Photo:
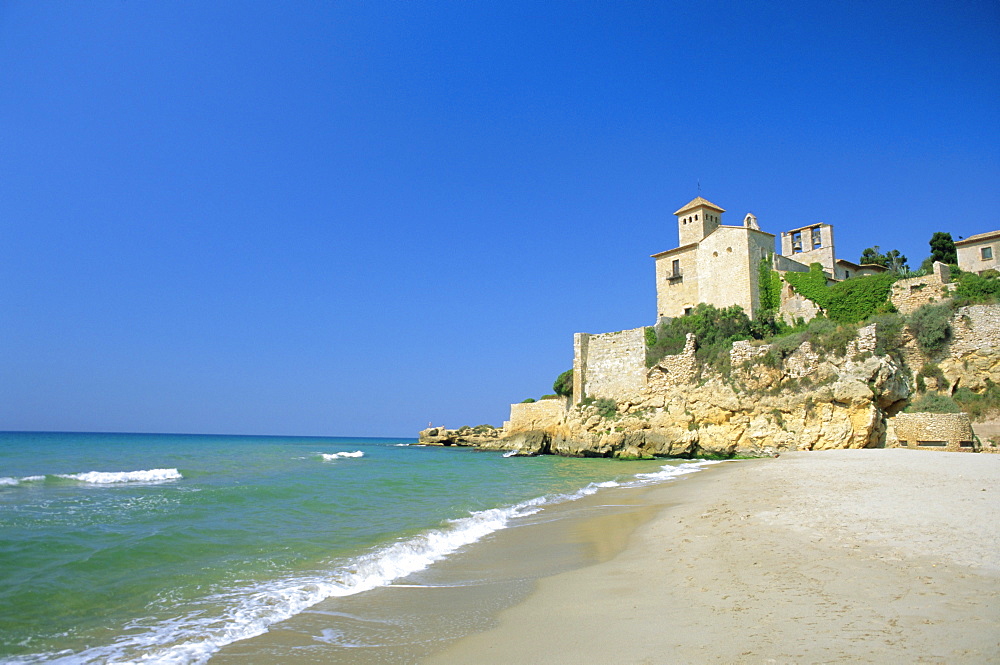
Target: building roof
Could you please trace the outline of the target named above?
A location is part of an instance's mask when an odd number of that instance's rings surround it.
[[[1000,236],[1000,230],[972,235],[962,240],[955,241],[955,246],[970,244],[977,242],[989,240]]]
[[[698,196],[674,213],[674,215],[679,215],[687,211],[695,208],[704,206],[715,210],[719,212],[725,212],[725,210],[718,206],[708,201],[700,196]]]
[[[874,270],[877,272],[884,272],[889,270],[888,267],[877,264],[868,263],[866,264],[859,264],[843,259],[837,259],[835,263],[852,267],[856,269],[869,269]]]
[[[652,255],[650,256],[653,258],[658,258],[674,253],[679,252],[682,250],[688,250],[693,249],[698,247],[699,243],[691,243],[686,245],[685,245]]]

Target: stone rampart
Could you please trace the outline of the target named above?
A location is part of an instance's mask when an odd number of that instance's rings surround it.
[[[949,451],[965,451],[970,452],[974,450],[974,436],[969,417],[966,413],[949,414],[919,413],[900,413],[893,419],[892,428],[900,446],[917,449]]]
[[[696,375],[698,368],[695,352],[695,337],[694,333],[687,333],[684,349],[679,354],[665,356],[659,360],[655,367],[649,370],[647,374],[647,386],[655,385],[661,390],[671,387],[681,386],[690,383]]]
[[[738,368],[744,363],[766,355],[771,349],[771,344],[761,344],[755,345],[749,341],[743,340],[733,342],[730,352],[730,359],[732,368]]]
[[[948,297],[950,293],[950,271],[947,265],[940,262],[934,262],[933,271],[930,275],[898,280],[892,285],[890,293],[890,300],[900,313],[907,314],[930,302],[940,301]]]
[[[574,402],[578,402],[586,397],[620,399],[638,394],[646,385],[646,371],[645,360],[646,348],[644,327],[628,330],[599,334],[576,333],[574,341]]]
[[[535,402],[511,404],[510,415],[510,420],[503,424],[507,434],[522,431],[538,430],[559,425],[565,422],[568,407],[566,398],[559,398],[541,399]]]

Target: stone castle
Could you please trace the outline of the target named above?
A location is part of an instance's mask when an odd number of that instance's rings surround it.
[[[962,387],[978,392],[1000,382],[1000,304],[959,307],[952,315],[947,350],[930,357],[921,350],[913,333],[904,327],[895,354],[876,354],[876,325],[863,327],[840,355],[815,351],[808,340],[774,355],[771,344],[746,341],[733,343],[726,375],[708,371],[695,359],[697,340],[689,334],[685,348],[646,367],[646,327],[599,334],[574,334],[572,397],[511,404],[510,419],[500,428],[481,432],[430,427],[419,435],[422,442],[437,445],[468,445],[523,454],[632,457],[707,454],[768,454],[776,451],[895,446],[931,449],[1000,451],[1000,439],[980,446],[966,414],[900,413],[909,402],[918,371],[934,392]],[[884,266],[856,264],[836,257],[832,225],[819,222],[780,233],[780,251],[775,251],[777,236],[761,230],[754,214],[746,214],[739,226],[723,224],[724,209],[699,196],[676,211],[679,246],[654,255],[657,296],[656,322],[685,315],[702,302],[721,308],[737,305],[752,317],[761,310],[760,274],[806,272],[819,263],[829,283],[885,272]],[[888,298],[903,315],[950,297],[953,286],[947,265],[934,262],[931,274],[894,281]],[[981,273],[991,269],[1000,248],[1000,231],[969,237],[959,249],[959,267]],[[821,310],[782,281],[778,314],[787,321],[811,319]],[[604,413],[601,402],[614,404],[614,416]]]

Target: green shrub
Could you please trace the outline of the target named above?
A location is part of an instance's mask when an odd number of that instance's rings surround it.
[[[493,426],[488,424],[482,424],[472,428],[472,431],[477,434],[481,434],[497,429]]]
[[[1000,412],[1000,386],[987,379],[985,391],[977,393],[964,386],[955,391],[953,398],[970,417],[974,421],[981,421],[992,415]]]
[[[876,324],[876,341],[875,354],[884,356],[898,350],[902,345],[902,332],[906,322],[903,317],[895,313],[878,314],[869,318],[866,324]]]
[[[953,294],[959,305],[976,304],[987,304],[1000,301],[1000,279],[963,271],[957,277],[958,285]]]
[[[558,399],[560,395],[554,394],[544,394],[546,395],[542,395],[539,399],[541,400]]]
[[[520,403],[534,403],[537,401],[533,398],[527,398],[521,401],[523,402]]]
[[[781,303],[780,299],[782,279],[779,273],[772,268],[772,254],[761,258],[758,268],[758,286],[760,307],[763,312],[771,312],[775,311],[779,308]]]
[[[609,419],[617,415],[617,404],[614,399],[604,398],[600,398],[593,403],[598,413],[602,418]]]
[[[949,383],[940,367],[936,364],[932,363],[925,363],[922,367],[918,374],[918,378],[934,378],[937,382],[938,390],[947,390],[949,386]]]
[[[696,356],[701,362],[720,369],[728,362],[730,349],[733,341],[753,338],[750,318],[736,305],[721,309],[703,303],[696,306],[690,314],[672,319],[657,326],[655,330],[656,338],[655,344],[647,345],[646,367],[652,367],[664,356],[677,354],[683,350],[687,333],[694,333],[697,343]]]
[[[922,306],[912,313],[908,321],[908,326],[922,352],[929,356],[936,355],[944,349],[951,337],[951,330],[950,321],[953,311],[950,303],[937,304],[929,303]]]
[[[568,397],[571,397],[573,393],[573,383],[574,385],[573,369],[571,368],[558,376],[553,385],[553,389],[556,394]]]
[[[959,413],[963,410],[950,396],[933,393],[927,393],[919,397],[908,406],[904,410],[909,413],[919,412],[938,413]]]

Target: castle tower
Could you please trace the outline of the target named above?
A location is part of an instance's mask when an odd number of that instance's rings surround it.
[[[721,216],[725,210],[699,196],[674,213],[678,217],[679,240],[679,247],[699,242],[711,233],[721,225]]]

